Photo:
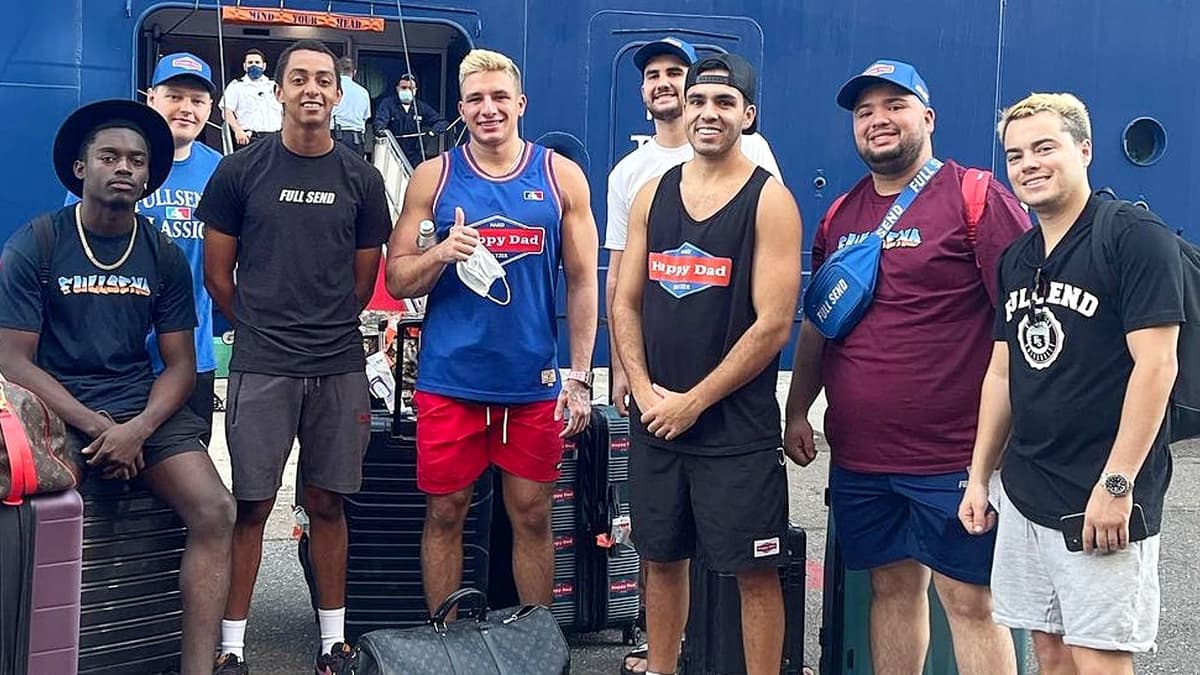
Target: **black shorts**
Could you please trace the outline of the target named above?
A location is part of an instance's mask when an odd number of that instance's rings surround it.
[[[764,567],[778,567],[787,563],[786,542],[788,510],[787,480],[783,452],[779,448],[729,456],[709,456],[686,454],[657,448],[632,438],[630,469],[632,538],[639,555],[647,561],[670,562],[701,556],[711,570],[729,573]]]
[[[210,443],[214,408],[216,371],[210,371],[196,374],[195,385],[191,397],[186,403],[186,407],[196,414],[204,423],[207,429],[201,438],[207,447]]]
[[[198,416],[185,406],[162,423],[143,444],[144,470],[172,456],[186,452],[207,452],[207,448],[202,438],[206,431],[205,423]],[[79,450],[94,441],[77,428],[67,426],[68,442],[72,448]],[[118,423],[126,421],[132,416],[117,419]]]
[[[295,441],[299,440],[299,471],[304,484],[340,494],[352,494],[359,491],[362,481],[362,464],[371,434],[371,416],[368,384],[364,370],[316,377],[288,377],[236,371],[230,374],[225,429],[230,456],[233,494],[240,501],[260,501],[274,499],[282,483],[282,478]]]

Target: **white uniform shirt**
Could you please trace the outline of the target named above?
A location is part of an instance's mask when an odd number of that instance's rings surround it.
[[[665,148],[653,138],[619,161],[609,174],[607,193],[607,219],[605,248],[622,252],[626,246],[629,210],[636,195],[646,183],[674,166],[693,159],[693,147],[687,143],[675,148]],[[742,135],[740,146],[746,157],[769,172],[782,183],[780,170],[767,142],[760,134]]]
[[[275,83],[265,75],[256,80],[252,80],[247,76],[235,80],[228,85],[219,103],[220,108],[233,110],[242,129],[257,132],[278,132],[282,126],[282,107],[275,95]]]

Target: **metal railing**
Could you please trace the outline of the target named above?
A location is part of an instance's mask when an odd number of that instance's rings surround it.
[[[375,143],[372,157],[373,163],[383,176],[388,200],[391,217],[393,222],[398,218],[407,186],[413,172],[413,168],[401,149],[394,135],[389,130],[384,130],[381,135],[375,137]]]
[[[376,136],[372,157],[373,164],[383,176],[391,219],[394,224],[398,218],[403,203],[405,191],[413,172],[413,168],[401,149],[394,135],[385,129],[380,136]],[[424,315],[426,297],[404,299],[405,313],[415,317]]]

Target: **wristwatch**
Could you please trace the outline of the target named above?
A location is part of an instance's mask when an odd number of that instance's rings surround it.
[[[570,370],[565,375],[564,380],[573,380],[582,384],[590,390],[592,387],[594,375],[590,370]]]
[[[1133,486],[1133,482],[1127,477],[1120,473],[1111,472],[1102,474],[1100,481],[1108,493],[1114,497],[1123,497],[1131,493]]]

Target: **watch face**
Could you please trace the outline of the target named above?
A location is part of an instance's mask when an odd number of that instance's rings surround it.
[[[1124,496],[1129,490],[1129,482],[1127,478],[1120,474],[1109,474],[1105,479],[1104,484],[1107,491],[1114,496]]]

